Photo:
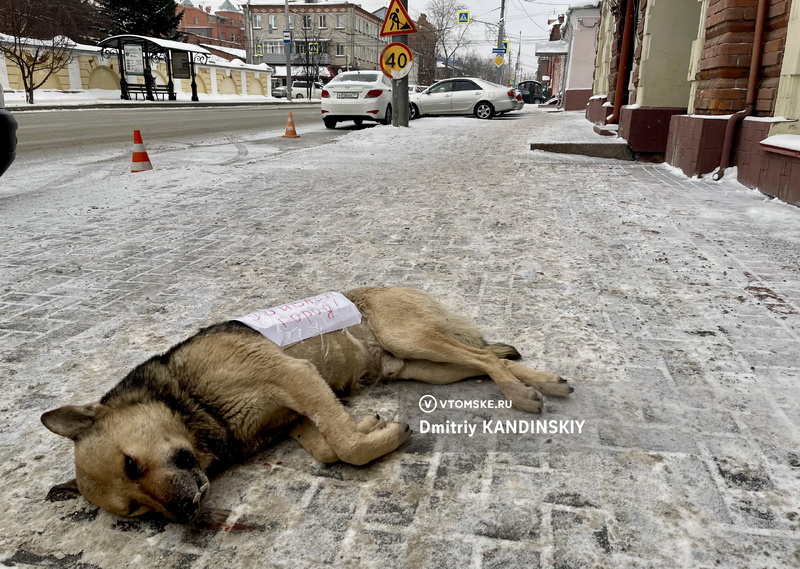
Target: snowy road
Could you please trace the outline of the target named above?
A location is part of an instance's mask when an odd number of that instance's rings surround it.
[[[800,566],[800,235],[800,211],[729,181],[686,180],[665,167],[528,151],[529,141],[592,132],[580,115],[527,109],[520,115],[489,121],[466,118],[425,118],[406,129],[384,127],[329,133],[320,125],[291,140],[277,130],[187,142],[178,140],[148,146],[155,170],[131,176],[129,147],[78,158],[22,161],[0,180],[0,465],[0,562],[7,566],[91,568],[148,567],[267,567],[552,568],[585,567],[787,568]],[[150,520],[120,520],[80,499],[45,501],[50,486],[73,477],[71,445],[42,428],[38,415],[54,406],[96,400],[131,368],[204,325],[323,291],[345,289],[364,284],[413,286],[433,293],[448,305],[479,320],[489,339],[513,343],[533,366],[568,376],[577,389],[568,400],[549,400],[541,417],[504,409],[449,409],[423,416],[418,401],[427,394],[443,400],[496,401],[500,392],[487,380],[440,387],[413,383],[381,386],[351,401],[353,414],[376,413],[409,422],[416,433],[402,449],[366,467],[322,466],[288,440],[217,478],[199,519],[187,527]],[[583,422],[580,430],[539,433],[480,432],[480,424],[523,420]],[[476,424],[476,435],[420,433],[421,420]]]
[[[158,106],[147,108],[84,108],[55,111],[17,111],[15,116],[19,124],[18,137],[18,152],[20,159],[43,152],[52,156],[54,152],[62,153],[66,150],[79,151],[85,154],[96,152],[99,148],[130,144],[133,129],[141,130],[152,143],[212,136],[236,135],[253,131],[255,125],[262,130],[284,129],[287,123],[288,112],[292,110],[294,123],[301,128],[308,126],[315,128],[322,122],[318,103],[302,104],[274,104],[202,107]]]

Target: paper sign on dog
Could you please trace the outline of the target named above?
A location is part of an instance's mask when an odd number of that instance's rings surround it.
[[[355,305],[342,294],[335,292],[328,292],[323,294],[291,303],[254,312],[236,319],[261,333],[279,346],[286,346],[319,335],[359,324],[361,320],[361,314]]]

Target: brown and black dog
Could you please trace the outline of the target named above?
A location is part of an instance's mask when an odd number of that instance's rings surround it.
[[[412,434],[406,423],[386,422],[375,415],[356,422],[335,395],[381,379],[411,379],[441,385],[487,374],[517,409],[539,413],[543,403],[542,395],[564,397],[573,391],[564,378],[534,370],[514,361],[521,356],[512,346],[487,343],[471,319],[451,313],[428,294],[414,289],[365,287],[343,293],[361,312],[361,323],[281,347],[238,320],[207,327],[190,338],[135,368],[98,402],[80,406],[67,406],[44,413],[41,420],[50,431],[74,440],[77,487],[83,496],[96,505],[120,516],[135,516],[154,511],[185,523],[194,518],[209,487],[207,471],[217,471],[243,459],[287,431],[319,461],[363,465],[400,447]]]

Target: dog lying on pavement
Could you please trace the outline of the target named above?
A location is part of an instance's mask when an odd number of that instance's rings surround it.
[[[131,517],[155,511],[184,524],[195,517],[209,488],[208,475],[242,460],[287,431],[318,460],[325,463],[341,461],[360,466],[395,450],[412,435],[408,425],[371,416],[356,422],[335,395],[381,379],[410,379],[442,385],[475,376],[488,375],[514,407],[529,412],[541,412],[544,396],[564,397],[573,391],[564,378],[535,370],[516,362],[521,356],[512,346],[486,343],[474,322],[447,310],[428,294],[414,289],[365,287],[343,293],[340,304],[352,303],[358,322],[338,330],[328,331],[282,346],[253,323],[268,311],[209,327],[135,368],[98,402],[80,406],[66,406],[45,413],[41,420],[50,431],[74,440],[77,489],[88,501],[117,515]],[[337,316],[332,301],[298,303],[309,310],[294,310],[298,317],[270,316],[281,330],[302,319],[330,324]]]

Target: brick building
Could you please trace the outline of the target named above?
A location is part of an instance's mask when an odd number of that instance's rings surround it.
[[[230,0],[225,0],[221,2],[199,2],[195,4],[190,0],[184,0],[177,5],[178,11],[183,10],[183,17],[178,29],[188,35],[187,42],[195,44],[214,45],[228,48],[245,49],[245,40],[243,12],[236,7]]]
[[[689,175],[725,175],[726,168],[736,166],[739,181],[764,193],[800,205],[800,64],[800,0],[603,0],[592,97],[587,108],[587,118],[597,124],[618,123],[618,132],[638,156],[665,160]]]
[[[436,65],[436,32],[435,28],[428,20],[426,14],[422,13],[416,21],[415,25],[417,29],[417,33],[408,35],[408,43],[414,54],[415,61],[418,67],[417,74],[417,83],[423,85],[430,85],[435,81]]]
[[[565,19],[563,14],[548,20],[550,30],[547,42],[536,42],[536,52],[538,64],[537,80],[543,83],[544,89],[550,94],[560,94],[562,87],[561,80],[568,50],[568,45],[563,41],[561,32]]]

